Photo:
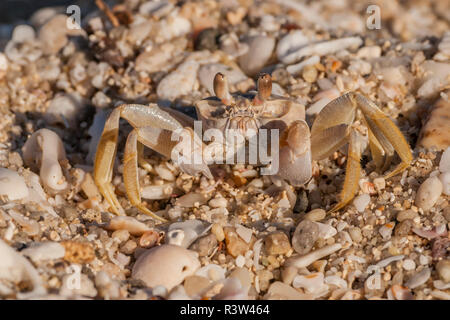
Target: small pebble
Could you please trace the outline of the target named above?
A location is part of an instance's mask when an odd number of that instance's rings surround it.
[[[440,196],[444,187],[438,177],[430,177],[425,180],[418,189],[415,200],[415,204],[420,208],[422,208],[425,212],[433,207]]]
[[[450,259],[440,260],[436,265],[436,269],[442,281],[443,281],[446,283],[450,283]]]
[[[217,245],[217,239],[215,235],[214,234],[210,234],[196,240],[192,245],[190,249],[195,251],[198,252],[199,256],[201,257],[205,256],[209,256]]]
[[[227,252],[232,256],[236,258],[239,255],[245,255],[245,254],[249,248],[249,244],[248,244],[243,240],[239,237],[234,228],[229,227],[225,227],[224,230],[226,245]]]
[[[34,242],[27,248],[21,251],[22,254],[29,257],[34,262],[38,262],[48,260],[54,260],[63,258],[65,255],[65,248],[60,244],[56,242]]]
[[[362,235],[361,229],[357,227],[353,227],[349,229],[349,232],[350,236],[354,242],[358,243],[362,241],[363,238]]]
[[[370,195],[366,194],[362,194],[358,196],[353,200],[353,205],[354,205],[358,212],[363,212],[370,202]]]
[[[319,237],[319,226],[315,223],[311,221],[307,220],[303,220],[297,226],[292,238],[292,246],[297,253],[301,254],[305,254],[309,252],[312,248]]]
[[[319,209],[314,209],[309,212],[305,214],[304,219],[311,221],[315,221],[314,222],[323,220],[326,216],[326,211],[318,208]]]
[[[395,228],[395,232],[394,232],[396,236],[405,236],[409,234],[410,234],[411,230],[414,225],[414,224],[413,220],[409,219],[405,219],[407,220],[402,220]]]
[[[265,239],[265,246],[266,252],[270,255],[281,255],[285,254],[291,250],[291,246],[289,242],[289,240],[287,236],[284,232],[274,232],[276,233],[269,234]]]
[[[20,176],[17,172],[4,168],[0,168],[0,195],[6,195],[10,201],[18,200],[27,197],[29,193],[29,191],[25,183],[24,178]]]
[[[412,289],[418,287],[427,282],[428,279],[430,278],[431,272],[430,268],[426,267],[421,271],[415,274],[407,281],[406,286]]]
[[[225,238],[224,230],[220,224],[215,223],[215,224],[212,225],[211,232],[215,235],[218,242],[220,242],[224,240]]]
[[[197,255],[198,254],[193,251],[188,250],[179,246],[169,245],[163,245],[146,250],[137,260],[132,269],[132,277],[135,279],[139,279],[145,282],[147,286],[154,287],[159,285],[163,286],[169,291],[174,287],[181,283],[187,276],[193,275],[200,266]]]
[[[403,268],[408,271],[414,270],[416,267],[416,265],[414,261],[410,259],[405,259],[403,262]]]

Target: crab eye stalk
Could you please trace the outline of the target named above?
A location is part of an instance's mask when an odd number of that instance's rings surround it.
[[[225,75],[219,72],[215,75],[214,80],[213,86],[215,94],[225,105],[229,105],[231,102],[232,98],[229,92],[228,84],[227,79]]]
[[[260,75],[257,81],[258,99],[262,102],[263,102],[268,99],[271,95],[272,89],[272,83],[271,76],[265,73]]]

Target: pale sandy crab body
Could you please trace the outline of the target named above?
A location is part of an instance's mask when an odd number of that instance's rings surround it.
[[[94,179],[100,191],[110,205],[111,211],[117,214],[125,214],[115,194],[112,183],[113,165],[117,149],[119,118],[125,118],[134,128],[129,135],[125,146],[123,175],[126,192],[131,203],[141,211],[159,220],[165,220],[156,215],[141,203],[138,173],[138,164],[145,168],[147,164],[143,158],[143,146],[148,147],[167,157],[174,159],[174,155],[182,154],[184,161],[175,161],[183,172],[193,175],[202,174],[208,178],[213,178],[208,166],[213,163],[233,163],[256,161],[257,165],[265,164],[259,152],[264,150],[266,155],[270,155],[269,173],[281,177],[294,186],[301,186],[310,180],[312,173],[312,161],[325,158],[348,143],[348,153],[345,179],[340,200],[331,211],[339,210],[355,197],[361,171],[360,158],[367,140],[375,163],[381,172],[388,169],[396,151],[402,161],[386,178],[396,175],[409,166],[412,156],[409,146],[399,129],[375,104],[360,94],[350,92],[330,102],[317,116],[310,131],[305,119],[304,106],[289,98],[273,95],[270,75],[264,74],[258,78],[257,91],[243,94],[229,92],[226,77],[219,72],[214,79],[214,89],[216,96],[197,101],[195,105],[200,123],[200,130],[193,119],[170,108],[160,108],[156,104],[144,105],[132,104],[122,105],[114,109],[106,122],[97,150],[94,167]],[[230,153],[225,152],[229,145],[229,132],[240,136],[230,145],[235,146]],[[244,150],[244,158],[239,158],[239,150]],[[226,139],[217,139],[220,135]],[[267,135],[260,135],[265,130]],[[217,157],[223,161],[217,162]]]

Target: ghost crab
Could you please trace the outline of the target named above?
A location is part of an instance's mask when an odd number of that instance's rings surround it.
[[[279,129],[279,142],[268,144],[268,153],[273,156],[278,155],[279,170],[277,174],[295,186],[300,186],[309,181],[312,175],[312,161],[325,158],[348,143],[348,153],[345,178],[340,200],[330,211],[334,212],[342,208],[352,200],[356,193],[361,170],[360,160],[366,137],[377,169],[384,171],[388,169],[396,151],[402,162],[384,178],[391,177],[405,170],[412,161],[412,155],[408,144],[401,132],[391,120],[371,101],[359,94],[350,92],[332,101],[323,108],[316,118],[310,131],[306,122],[304,107],[291,99],[272,94],[272,78],[267,74],[260,75],[257,82],[257,92],[230,94],[225,74],[217,73],[214,79],[214,91],[216,96],[198,101],[195,105],[198,116],[206,130],[213,128],[223,132],[229,129],[239,130],[247,139],[249,131],[257,132],[262,129]],[[208,178],[213,178],[208,166],[210,158],[206,159],[205,153],[214,153],[218,141],[205,145],[194,131],[194,120],[184,114],[169,108],[162,108],[154,104],[147,105],[125,104],[114,109],[106,122],[97,150],[94,167],[94,179],[100,191],[110,205],[113,212],[123,216],[124,211],[116,197],[112,183],[113,166],[116,153],[120,118],[126,119],[134,128],[127,138],[124,154],[123,176],[127,195],[131,203],[141,211],[161,221],[166,221],[152,212],[141,203],[139,189],[138,164],[145,168],[148,166],[143,157],[143,147],[146,146],[167,157],[171,157],[179,141],[172,137],[173,133],[182,130],[180,142],[189,143],[192,147],[190,156],[201,158],[200,162],[191,164],[179,163],[181,170],[192,175],[201,173]]]

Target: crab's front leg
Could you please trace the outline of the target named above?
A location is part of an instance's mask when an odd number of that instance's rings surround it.
[[[106,123],[97,150],[94,166],[94,179],[100,191],[110,205],[113,212],[120,215],[125,214],[114,192],[114,188],[112,184],[113,166],[117,148],[119,121],[121,117],[127,120],[134,128],[127,139],[124,156],[124,179],[127,195],[131,203],[145,213],[156,219],[164,221],[164,219],[154,214],[141,203],[139,191],[138,168],[138,161],[142,154],[142,145],[149,147],[161,154],[170,157],[173,149],[178,143],[173,137],[173,132],[178,130],[191,132],[186,141],[195,140],[192,129],[184,128],[180,122],[185,123],[185,119],[178,119],[176,114],[169,113],[163,110],[156,105],[123,105],[114,109]],[[211,174],[204,161],[194,165],[187,164],[183,169],[192,174],[202,172],[210,178]],[[192,148],[192,153],[202,160],[201,148]],[[194,154],[199,151],[200,155]]]

